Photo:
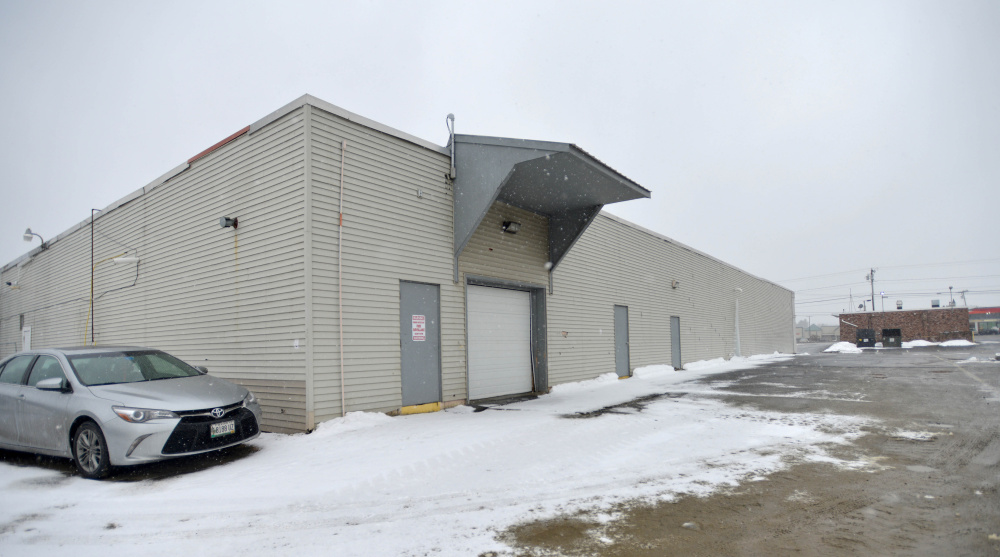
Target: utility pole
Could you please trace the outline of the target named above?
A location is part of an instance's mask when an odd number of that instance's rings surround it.
[[[870,281],[871,287],[871,292],[872,310],[874,313],[874,278],[875,272],[874,268],[871,268],[869,276],[865,278]]]

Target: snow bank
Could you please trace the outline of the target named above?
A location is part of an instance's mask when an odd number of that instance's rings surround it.
[[[940,346],[945,347],[975,346],[975,343],[962,339],[955,339],[957,340],[952,340],[940,343]]]
[[[786,356],[775,350],[772,354],[768,354],[750,355],[747,359],[751,361],[771,360],[777,357]]]
[[[853,343],[844,341],[833,344],[823,351],[826,353],[862,353],[862,350]]]
[[[937,346],[938,343],[925,340],[911,340],[911,341],[903,343],[903,348],[918,348],[922,346]]]
[[[652,365],[650,366],[640,367],[633,370],[633,376],[639,378],[651,378],[666,374],[675,373],[676,371],[674,367],[669,365]]]
[[[924,340],[916,340],[912,341],[901,342],[901,348],[909,348],[922,347],[935,346],[939,343],[935,343]]]
[[[619,376],[615,373],[605,373],[594,379],[577,382],[560,384],[552,387],[550,392],[553,394],[564,394],[575,393],[583,391],[588,391],[606,385],[615,383],[619,380]]]
[[[717,359],[698,361],[689,363],[684,366],[685,370],[690,371],[696,371],[705,370],[713,368],[718,368],[723,366],[728,362],[723,358],[717,358]],[[736,358],[732,359],[736,361]]]
[[[328,437],[347,432],[371,428],[390,423],[393,418],[383,413],[361,412],[349,412],[343,417],[337,418],[318,424],[317,428],[312,435],[318,438]]]
[[[901,343],[902,348],[910,348],[936,346],[949,347],[962,347],[973,346],[976,344],[963,339],[957,339],[939,343],[922,340],[918,340],[903,342]]]

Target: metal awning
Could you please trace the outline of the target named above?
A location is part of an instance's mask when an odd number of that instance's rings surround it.
[[[554,269],[600,211],[604,204],[650,197],[650,192],[599,161],[575,145],[562,143],[466,135],[455,135],[454,223],[456,274],[458,257],[495,201],[499,201],[549,218],[549,259]]]

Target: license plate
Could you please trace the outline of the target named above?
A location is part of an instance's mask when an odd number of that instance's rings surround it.
[[[229,421],[216,423],[211,424],[210,433],[211,438],[214,438],[235,433],[235,423],[234,419]]]

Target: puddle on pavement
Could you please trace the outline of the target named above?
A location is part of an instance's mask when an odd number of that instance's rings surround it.
[[[562,417],[571,419],[594,418],[608,414],[634,414],[643,411],[650,403],[667,398],[679,398],[684,396],[688,393],[672,393],[668,392],[640,397],[620,404],[612,405],[596,410],[563,415]]]

